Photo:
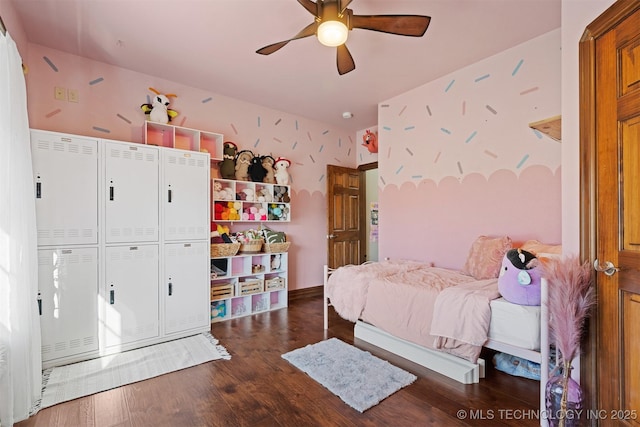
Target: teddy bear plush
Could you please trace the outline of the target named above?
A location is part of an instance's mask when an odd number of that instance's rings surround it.
[[[237,149],[237,145],[233,142],[228,141],[223,143],[223,161],[219,165],[220,173],[222,178],[227,179],[235,179],[235,169]]]
[[[266,155],[261,157],[262,165],[266,172],[263,182],[267,183],[276,184],[275,177],[275,169],[274,171],[275,160],[272,156]]]
[[[498,289],[503,298],[508,301],[515,304],[531,306],[539,306],[541,303],[541,279],[542,273],[539,267],[539,261],[533,253],[520,249],[511,249],[504,256],[498,279]]]
[[[280,157],[275,161],[275,175],[276,183],[283,185],[288,185],[290,181],[290,176],[287,170],[291,164],[290,160]]]
[[[241,181],[250,181],[250,178],[248,170],[252,160],[254,156],[253,152],[249,150],[243,150],[238,153],[236,157],[235,168],[235,179]]]

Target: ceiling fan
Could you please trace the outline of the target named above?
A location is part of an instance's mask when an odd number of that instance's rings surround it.
[[[354,28],[370,30],[399,35],[417,37],[423,36],[429,25],[431,18],[427,16],[417,15],[354,15],[352,10],[347,7],[353,0],[319,0],[315,2],[311,0],[297,0],[303,7],[315,17],[313,22],[304,28],[292,38],[263,47],[255,52],[264,55],[268,55],[277,51],[286,45],[291,41],[315,35],[322,44],[337,48],[337,68],[340,75],[345,74],[355,69],[355,63],[345,43],[348,36],[348,32]]]

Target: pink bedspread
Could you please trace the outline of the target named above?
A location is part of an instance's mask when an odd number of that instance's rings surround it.
[[[463,324],[451,327],[456,334],[461,331],[469,332],[463,325],[474,322],[473,317],[484,318],[485,314],[475,309],[460,315],[461,305],[454,293],[448,293],[454,288],[468,291],[464,299],[475,299],[479,294],[491,299],[497,298],[497,280],[489,281],[477,281],[472,277],[457,271],[433,267],[427,264],[413,261],[395,260],[340,268],[330,276],[327,286],[327,292],[331,302],[338,314],[350,321],[363,320],[395,336],[432,349],[437,348],[473,362],[477,361],[481,347],[467,342],[468,336],[460,335],[465,340],[458,340],[449,336],[451,331],[447,326],[452,317],[462,319]],[[444,293],[445,297],[438,304],[440,314],[445,310],[448,315],[436,318],[434,314],[439,295]],[[442,340],[431,331],[434,323],[446,338]],[[478,301],[463,303],[464,309],[482,306]],[[491,298],[494,287],[496,296]],[[478,285],[481,291],[474,292]],[[487,332],[489,322],[485,324]]]

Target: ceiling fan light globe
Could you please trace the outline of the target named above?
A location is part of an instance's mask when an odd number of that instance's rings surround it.
[[[339,21],[331,20],[322,22],[318,27],[317,32],[317,38],[323,45],[331,47],[336,47],[345,43],[347,39],[349,30],[345,24]]]

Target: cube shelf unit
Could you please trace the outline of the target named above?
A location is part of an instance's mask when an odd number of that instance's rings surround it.
[[[208,152],[212,162],[218,162],[222,160],[223,150],[223,135],[221,134],[154,122],[146,121],[144,126],[145,144],[150,145],[202,152]]]
[[[218,322],[287,307],[287,275],[288,253],[270,253],[240,254],[234,256],[224,257],[215,257],[211,259],[212,268],[211,285],[211,322]],[[276,257],[280,257],[279,268],[272,268],[272,260]]]
[[[291,217],[290,206],[290,187],[286,185],[219,179],[213,179],[213,211],[211,215],[212,220],[219,222],[225,221],[234,222],[289,222]],[[231,209],[238,213],[237,217],[229,216]],[[245,200],[238,200],[239,197],[245,197]]]

